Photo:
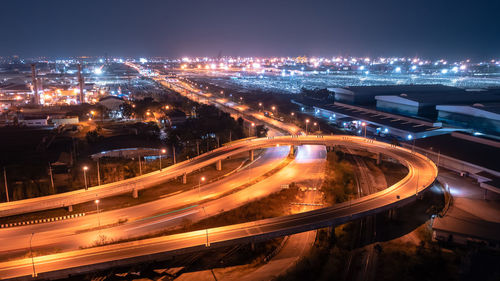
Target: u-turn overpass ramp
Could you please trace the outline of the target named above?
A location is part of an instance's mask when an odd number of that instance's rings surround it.
[[[139,183],[145,179],[153,181],[160,180],[153,177],[164,178],[196,169],[201,165],[206,165],[238,153],[271,146],[286,145],[296,146],[307,145],[343,146],[356,149],[364,149],[373,153],[380,153],[396,159],[408,168],[409,172],[405,178],[385,190],[348,202],[303,213],[203,230],[88,249],[35,257],[36,270],[40,277],[48,278],[61,277],[117,266],[123,266],[149,260],[159,260],[169,256],[203,250],[209,247],[218,247],[241,243],[245,243],[282,236],[343,223],[366,216],[404,205],[416,199],[418,194],[433,185],[438,171],[435,164],[424,156],[407,149],[385,143],[359,137],[336,135],[334,136],[287,136],[253,139],[235,143],[188,161],[172,166],[170,170],[152,173],[132,180]],[[0,279],[23,278],[30,279],[33,271],[32,260],[28,258],[0,263]]]

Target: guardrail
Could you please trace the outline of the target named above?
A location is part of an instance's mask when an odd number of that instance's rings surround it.
[[[253,140],[249,146],[254,148],[258,145],[263,146],[282,144],[292,145],[309,144],[342,145],[354,148],[363,148],[377,153],[381,152],[394,158],[408,167],[409,173],[401,180],[387,189],[353,200],[328,207],[302,213],[239,224],[160,237],[88,249],[37,257],[34,260],[44,261],[39,263],[37,269],[41,278],[51,278],[57,276],[63,276],[76,272],[80,274],[110,267],[123,266],[150,260],[159,260],[163,258],[184,253],[197,252],[216,247],[224,247],[236,244],[254,242],[340,224],[404,205],[417,200],[418,193],[432,186],[437,176],[437,168],[435,164],[423,155],[405,148],[397,147],[376,141],[369,142],[359,137],[349,137],[349,141],[345,141],[339,136],[326,136],[319,138],[311,136],[297,138],[287,137],[277,137],[270,139]],[[32,264],[30,259],[22,259],[8,262],[0,263],[0,276],[4,278],[11,278],[29,276],[32,272]],[[59,262],[64,259],[64,263]]]
[[[85,213],[77,213],[79,214],[74,214],[70,215],[55,217],[43,219],[31,220],[19,222],[10,223],[0,224],[0,228],[7,228],[20,226],[37,224],[57,221],[75,218],[84,216],[87,214]]]

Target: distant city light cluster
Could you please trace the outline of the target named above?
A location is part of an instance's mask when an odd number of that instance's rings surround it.
[[[173,70],[178,69],[186,71],[227,71],[234,72],[255,73],[259,75],[278,73],[281,77],[311,74],[333,74],[339,71],[354,71],[364,75],[379,73],[410,74],[462,74],[480,72],[479,67],[489,65],[499,66],[500,62],[496,60],[475,63],[471,63],[470,59],[460,61],[452,62],[442,59],[434,61],[418,58],[388,58],[382,57],[378,58],[362,57],[364,58],[348,57],[333,57],[329,58],[321,57],[310,57],[300,56],[298,57],[279,57],[265,58],[243,57],[225,57],[217,58],[199,57],[193,58],[185,57],[181,59],[164,60]],[[143,58],[138,61],[144,63]]]
[[[354,85],[415,84],[442,84],[460,87],[500,87],[500,60],[495,59],[486,61],[473,62],[469,59],[451,61],[443,59],[433,60],[418,58],[376,57],[310,57],[304,56],[290,57],[204,57],[160,58],[131,58],[85,57],[49,60],[42,58],[34,59],[0,58],[4,63],[23,64],[27,66],[26,71],[29,75],[29,64],[48,65],[44,69],[37,70],[40,81],[35,95],[35,86],[31,77],[26,75],[22,83],[0,80],[0,95],[5,101],[1,106],[5,109],[10,104],[32,103],[35,97],[40,105],[53,105],[76,104],[81,102],[96,103],[99,99],[108,95],[123,97],[128,95],[118,87],[108,86],[114,84],[116,79],[127,79],[122,73],[115,77],[110,68],[112,64],[121,64],[138,72],[138,76],[149,77],[162,76],[166,73],[207,76],[214,78],[232,78],[220,81],[227,86],[236,86],[244,88],[257,88],[272,91],[295,93],[300,92],[302,88],[326,88],[332,85],[346,86]],[[82,65],[83,86],[79,85],[79,74],[78,65]],[[63,74],[59,78],[53,74]]]

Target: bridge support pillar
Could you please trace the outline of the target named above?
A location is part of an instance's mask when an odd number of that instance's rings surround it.
[[[249,157],[250,161],[254,161],[254,150],[250,150],[249,153]]]
[[[381,153],[377,153],[377,159],[376,164],[379,165],[381,164],[382,156],[382,154]]]
[[[132,192],[132,197],[136,199],[137,197],[138,199],[138,191],[135,187]]]
[[[293,157],[295,154],[295,146],[291,145],[290,144],[289,155],[291,157]]]
[[[222,160],[218,160],[216,163],[216,170],[220,171],[221,169],[222,171]]]
[[[397,216],[397,209],[395,208],[391,208],[393,209],[389,209],[388,214],[389,221],[390,219],[391,221],[395,219]]]
[[[73,211],[73,207],[74,206],[71,205],[67,206],[67,208],[68,212],[72,212]]]
[[[182,183],[185,184],[187,183],[187,173],[184,173],[182,176]]]

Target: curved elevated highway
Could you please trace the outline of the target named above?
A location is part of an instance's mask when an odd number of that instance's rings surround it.
[[[183,173],[182,167],[195,170],[194,166],[211,163],[243,151],[281,145],[310,145],[344,146],[350,148],[361,149],[390,156],[408,167],[409,173],[405,178],[383,191],[348,202],[303,213],[240,224],[155,238],[57,254],[35,257],[36,271],[43,278],[62,277],[72,274],[88,272],[115,266],[122,266],[148,260],[160,259],[173,255],[203,250],[209,247],[217,247],[249,242],[292,234],[342,223],[406,204],[417,199],[417,194],[432,186],[437,176],[437,166],[425,156],[406,149],[388,144],[358,137],[340,136],[288,136],[247,140],[227,147],[223,147],[191,161],[172,166],[171,173]],[[0,263],[0,279],[23,278],[30,279],[33,271],[31,259],[22,259]],[[167,171],[155,173],[157,177],[170,177]],[[152,175],[132,179],[137,182]]]

